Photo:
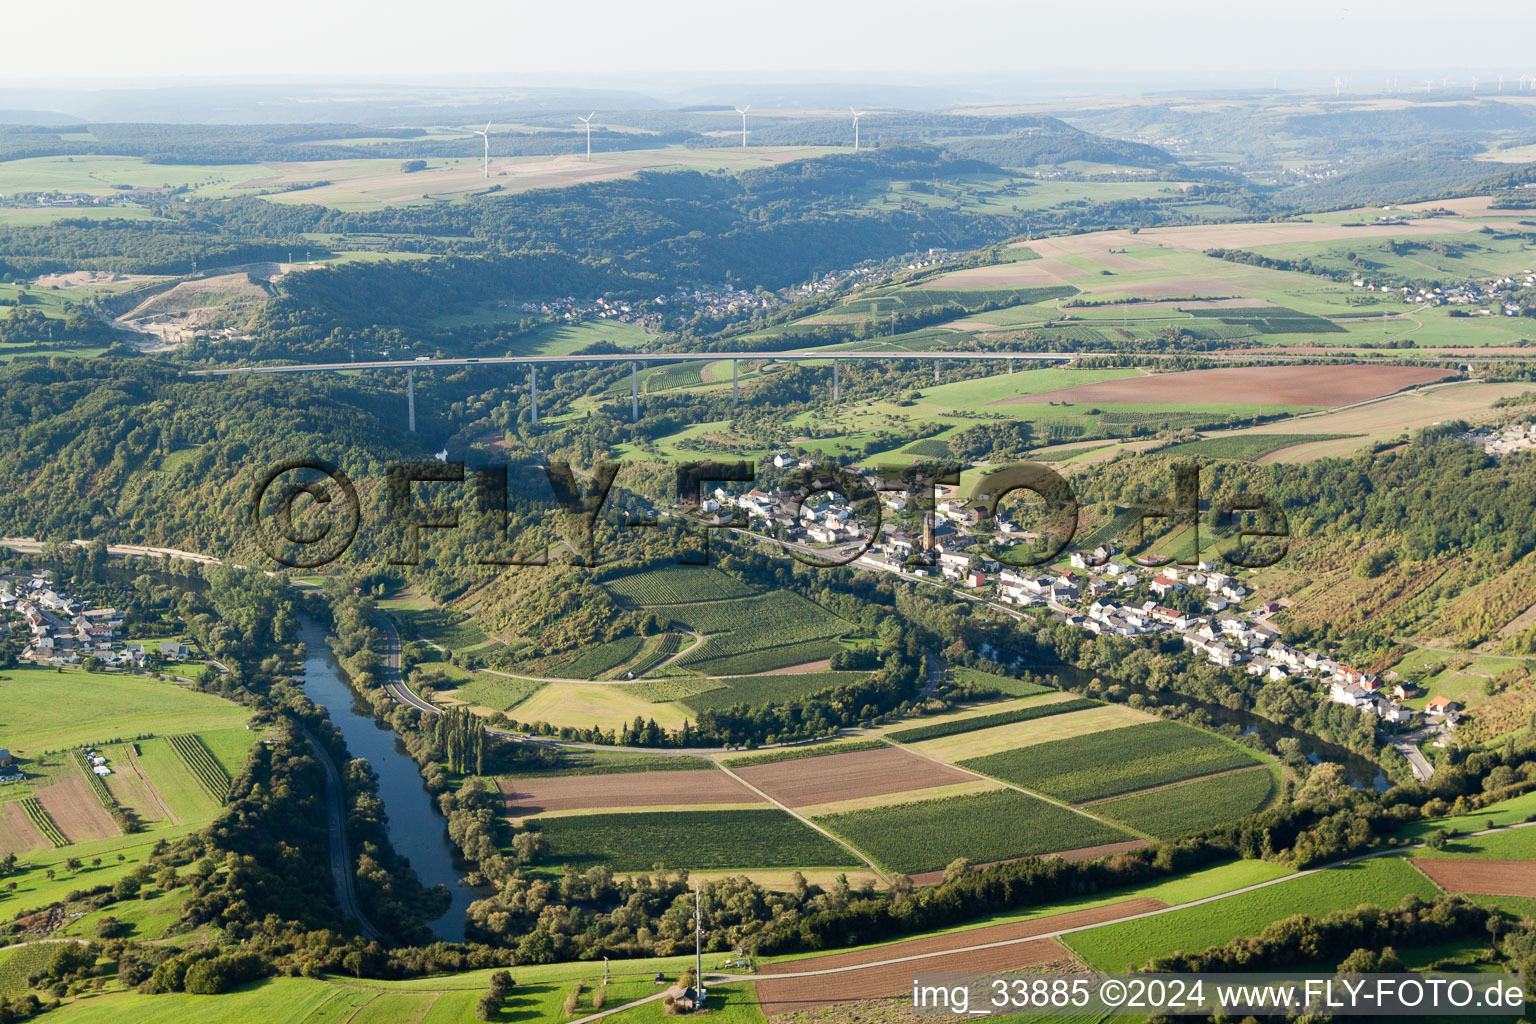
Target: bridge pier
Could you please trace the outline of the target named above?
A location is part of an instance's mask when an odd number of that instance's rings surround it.
[[[935,358],[934,365],[934,383],[937,384],[941,382],[941,360]]]
[[[1008,372],[1010,375],[1014,373],[1014,360],[1010,358],[1007,361]]]
[[[414,389],[413,370],[407,367],[407,393],[408,415],[408,431],[414,433],[416,430],[414,400]]]
[[[732,358],[732,396],[733,404],[739,403],[739,387],[738,360]]]
[[[631,366],[631,375],[632,393],[631,397],[632,413],[632,422],[638,422],[638,392],[637,373],[638,363],[632,361]]]
[[[840,395],[839,376],[839,362],[835,357],[832,361],[832,395],[834,405],[838,403]]]
[[[531,405],[531,423],[536,426],[538,422],[538,401],[536,375],[536,366],[530,364],[529,382]]]

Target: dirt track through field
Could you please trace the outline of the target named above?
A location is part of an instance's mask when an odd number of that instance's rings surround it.
[[[172,808],[145,773],[134,751],[135,744],[129,743],[123,745],[130,771],[125,773],[119,765],[119,774],[125,776],[131,773],[141,783],[144,792],[158,810],[164,820],[177,826],[183,823],[181,818]]]
[[[1346,405],[1454,376],[1451,370],[1419,367],[1358,365],[1292,365],[1221,368],[1147,375],[1075,386],[993,401],[988,405],[1040,404],[1061,401],[1090,404],[1167,404],[1246,403],[1268,405],[1331,407]]]
[[[1529,861],[1459,859],[1413,859],[1411,864],[1448,892],[1515,897],[1536,897],[1536,865]]]
[[[885,748],[799,759],[735,769],[747,782],[788,806],[798,807],[928,788],[941,785],[971,781],[975,776],[939,765],[894,747]]]
[[[754,793],[724,772],[716,770],[698,770],[501,780],[497,781],[505,799],[508,814],[514,817],[568,810],[675,805],[682,806],[763,803]]]
[[[111,817],[92,792],[85,779],[76,775],[59,779],[50,785],[36,791],[36,797],[64,835],[73,843],[117,835],[119,830]]]
[[[1071,956],[1053,939],[1017,943],[1013,941],[1165,908],[1161,900],[1142,898],[1084,910],[903,941],[869,949],[761,966],[755,986],[762,1011],[769,1016],[841,1002],[899,994],[910,989],[913,973],[976,973],[1023,968]],[[773,975],[869,964],[950,950],[969,950],[908,963],[897,963],[817,977],[773,979]],[[1007,941],[1015,944],[980,950],[969,947]]]

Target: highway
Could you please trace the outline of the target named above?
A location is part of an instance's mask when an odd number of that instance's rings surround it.
[[[1281,363],[1345,357],[1341,353],[1279,350],[1270,353],[1202,351],[1105,351],[1043,352],[951,350],[919,351],[880,349],[851,351],[829,350],[686,352],[629,352],[438,358],[244,366],[182,371],[189,376],[220,377],[247,374],[272,374],[402,369],[458,368],[475,365],[520,365],[600,363],[669,363],[685,361],[706,362],[746,360],[783,362],[880,361],[1025,361],[1070,363],[1089,358],[1127,357],[1139,361],[1197,358],[1208,360],[1247,363]],[[1478,357],[1474,351],[1452,354],[1385,350],[1377,354],[1347,356],[1353,362],[1393,362],[1404,358],[1419,362],[1461,363]],[[1500,355],[1499,359],[1518,359],[1524,357]]]
[[[970,360],[1021,360],[1067,362],[1106,353],[1082,352],[1013,352],[880,350],[870,351],[773,351],[602,353],[484,357],[426,358],[407,360],[382,360],[340,363],[321,363],[250,366],[184,371],[192,376],[225,376],[247,373],[282,373],[339,371],[373,369],[403,369],[508,364],[639,362],[655,362],[745,360],[794,361],[871,360],[965,361]]]
[[[384,659],[386,692],[397,702],[417,709],[426,713],[435,715],[440,713],[440,709],[410,691],[402,676],[400,659],[401,647],[398,632],[386,614],[375,614],[373,621],[385,635],[386,647]]]

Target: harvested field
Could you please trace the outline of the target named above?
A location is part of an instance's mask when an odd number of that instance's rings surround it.
[[[980,973],[1021,968],[1064,957],[1065,953],[1054,940],[1020,941],[1073,928],[1089,926],[1163,908],[1166,902],[1142,898],[1084,910],[897,942],[868,949],[761,965],[756,988],[763,1013],[773,1015],[840,1002],[909,992],[913,973]],[[853,968],[866,964],[1011,941],[1015,944],[970,952],[925,957],[920,960],[804,978],[773,979],[774,975]]]
[[[1061,261],[1049,258],[1042,258],[1023,262],[970,268],[945,274],[914,286],[918,289],[995,289],[1029,287],[1045,287],[1064,284],[1070,276],[1083,276],[1083,272]]]
[[[653,772],[498,780],[509,816],[520,817],[548,812],[625,807],[679,806],[764,803],[751,790],[723,771],[697,771]]]
[[[797,807],[797,811],[807,817],[813,818],[894,804],[940,800],[972,795],[1003,788],[1002,784],[986,779],[974,779],[968,782],[936,786],[924,789],[835,801],[819,804]]]
[[[1520,860],[1415,859],[1411,863],[1447,892],[1519,897],[1536,897],[1536,862]]]
[[[1051,741],[1092,734],[1121,727],[1157,721],[1155,716],[1124,705],[1106,705],[1101,707],[1025,722],[1021,722],[925,741],[914,745],[914,749],[926,756],[950,762],[983,756]]]
[[[13,853],[17,854],[52,846],[37,831],[28,819],[19,802],[14,800],[6,803],[0,810],[0,856]]]
[[[1054,940],[1042,939],[971,952],[943,954],[908,963],[889,964],[817,977],[757,980],[754,984],[760,1009],[768,1017],[852,1001],[910,993],[915,973],[981,973],[1016,970],[1070,959],[1070,953]]]
[[[1072,254],[1095,256],[1111,247],[1138,249],[1151,245],[1186,251],[1203,251],[1215,248],[1248,248],[1277,244],[1423,236],[1467,234],[1474,226],[1454,218],[1426,218],[1388,226],[1354,226],[1337,223],[1287,222],[1283,223],[1265,222],[1227,223],[1144,229],[1135,234],[1126,229],[1065,236],[1049,239],[1053,246]],[[1030,242],[1038,250],[1039,242]]]
[[[1132,851],[1151,844],[1151,840],[1134,839],[1123,841],[1103,844],[1042,855],[1072,862],[1084,861]],[[909,875],[914,884],[922,885],[937,884],[943,880],[944,870],[937,870]],[[985,868],[994,863],[1004,863],[1023,858],[1013,858],[1008,861],[979,864],[976,868]]]
[[[899,749],[887,747],[748,767],[737,770],[740,777],[790,808],[928,788],[940,785],[975,781],[975,776],[955,769],[945,768]]]
[[[1396,395],[1358,407],[1275,422],[1251,428],[1205,434],[1209,438],[1239,437],[1251,434],[1295,433],[1303,432],[1334,436],[1338,439],[1307,442],[1273,451],[1258,458],[1259,463],[1300,463],[1323,457],[1346,457],[1376,442],[1390,439],[1443,420],[1464,419],[1473,422],[1490,418],[1494,401],[1528,392],[1532,385],[1521,383],[1467,383],[1450,384]]]
[[[1328,407],[1351,404],[1455,376],[1451,370],[1401,366],[1349,365],[1289,365],[1223,368],[1158,374],[1081,385],[998,400],[988,405],[1037,404],[1061,401],[1090,404],[1191,404],[1245,402],[1253,404]]]
[[[36,792],[37,799],[71,843],[119,835],[119,830],[111,817],[92,792],[85,779],[77,774],[61,778]]]

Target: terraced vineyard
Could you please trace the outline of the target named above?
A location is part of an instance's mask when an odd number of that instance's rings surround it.
[[[223,768],[211,755],[195,735],[181,734],[167,737],[172,748],[210,795],[222,803],[228,800],[231,784],[231,780]]]
[[[69,840],[62,832],[47,811],[34,796],[26,796],[18,800],[28,821],[55,848],[69,845]]]
[[[697,657],[679,659],[677,664],[707,675],[742,675],[771,672],[785,667],[828,659],[842,647],[834,640],[815,640],[772,647],[759,646],[751,635],[727,634],[710,640],[711,650],[699,650]]]
[[[72,760],[84,776],[93,793],[104,808],[110,812],[116,810],[117,804],[110,792],[103,778],[94,772],[90,763],[83,751],[74,747],[71,751]]]
[[[829,657],[838,647],[829,641],[853,629],[850,624],[795,593],[782,591],[764,595],[698,604],[668,606],[659,609],[688,630],[709,635],[707,640],[684,653],[674,664],[709,675],[748,674]]]
[[[665,703],[679,701],[709,691],[723,688],[725,684],[720,680],[704,679],[694,676],[680,676],[635,683],[619,684],[622,691],[652,703]]]
[[[1262,809],[1273,793],[1273,778],[1269,767],[1256,767],[1144,793],[1113,798],[1091,805],[1094,814],[1120,822],[1160,839],[1173,839],[1231,821]]]
[[[577,679],[596,679],[621,665],[639,653],[645,642],[643,637],[629,636],[587,648],[570,661],[552,670],[556,675]]]
[[[726,685],[681,699],[683,704],[697,712],[708,710],[720,710],[740,704],[757,707],[775,703],[791,701],[842,685],[863,677],[863,672],[816,672],[812,673],[754,676],[721,680]]]
[[[898,742],[911,743],[996,726],[1031,720],[1101,706],[1099,701],[1083,698],[1075,698],[1067,700],[1015,709],[1008,711],[959,719],[896,731],[888,734],[889,738]]]
[[[1224,437],[1206,438],[1172,446],[1160,451],[1159,455],[1182,456],[1202,456],[1215,459],[1251,460],[1277,450],[1299,444],[1343,439],[1349,435],[1329,434],[1277,434],[1243,434]]]
[[[630,671],[637,677],[641,676],[663,662],[677,652],[680,647],[683,637],[676,633],[668,633],[654,639],[649,650],[645,651],[630,667]]]
[[[780,810],[739,810],[735,811],[688,811],[582,815],[535,819],[529,825],[543,833],[550,847],[545,862],[550,865],[572,864],[579,872],[600,863],[615,871],[650,871],[658,862],[670,868],[712,869],[767,867],[830,867],[853,864],[855,859],[849,852]]]
[[[912,873],[941,869],[960,856],[978,863],[1086,847],[1129,839],[1129,834],[1077,813],[1007,788],[968,796],[870,808],[817,818],[816,822],[844,838],[891,870]]]
[[[24,994],[29,987],[28,980],[32,975],[42,973],[49,965],[60,947],[58,942],[38,942],[21,946],[14,950],[0,953],[0,989],[0,997],[13,999]]]
[[[1054,688],[1044,685],[967,667],[958,667],[953,670],[954,679],[958,683],[993,689],[1008,696],[1023,697],[1052,692]]]
[[[603,581],[602,586],[624,603],[643,607],[713,601],[752,596],[755,592],[750,586],[719,570],[708,566],[669,566],[663,568],[632,573]]]
[[[459,650],[484,644],[488,639],[482,628],[467,614],[447,609],[432,609],[398,613],[403,632],[407,638],[424,640],[454,650]]]
[[[964,767],[1072,803],[1112,796],[1253,764],[1259,760],[1256,755],[1217,736],[1171,722],[1160,721],[1134,725],[1090,735],[1048,742],[961,762]]]

